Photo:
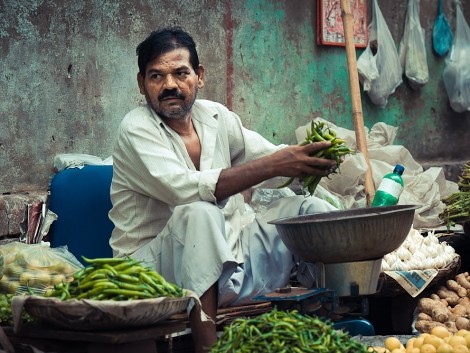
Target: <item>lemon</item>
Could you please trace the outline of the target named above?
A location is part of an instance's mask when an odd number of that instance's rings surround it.
[[[405,348],[396,348],[390,353],[406,353],[406,352]]]
[[[458,345],[464,345],[465,347],[467,346],[467,342],[464,336],[455,335],[451,337],[450,338],[448,343],[452,346],[454,347]]]
[[[413,337],[409,339],[408,340],[406,343],[405,347],[408,349],[410,349],[414,347],[414,342],[415,342],[417,338],[415,337]]]
[[[423,345],[424,341],[424,337],[420,336],[418,337],[414,340],[413,347],[418,348],[419,348]]]
[[[470,331],[469,331],[465,329],[461,329],[456,333],[455,334],[455,335],[464,336],[468,334],[470,334]]]
[[[437,353],[454,353],[453,348],[450,344],[446,343],[442,343],[437,349]]]
[[[451,334],[447,327],[441,326],[434,326],[431,331],[431,335],[438,336],[436,337],[442,338],[450,336]]]
[[[467,347],[470,347],[470,333],[463,336],[464,337],[466,341]]]
[[[384,343],[384,347],[390,351],[393,352],[394,349],[398,349],[403,348],[403,346],[399,340],[398,339],[398,338],[392,336],[386,338]]]
[[[429,344],[433,345],[436,349],[443,343],[443,339],[439,337],[433,335],[429,335],[425,337],[423,343],[425,344]]]
[[[437,350],[435,346],[431,344],[427,343],[424,343],[420,348],[420,353],[436,353]]]
[[[469,353],[469,350],[466,345],[462,344],[458,344],[458,345],[453,346],[453,349],[454,353]]]

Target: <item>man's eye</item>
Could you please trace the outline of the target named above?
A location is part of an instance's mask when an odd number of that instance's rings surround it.
[[[155,73],[151,75],[150,78],[153,79],[158,79],[162,77],[160,76],[162,75],[158,74]]]
[[[183,77],[187,76],[189,73],[186,71],[179,71],[177,74],[178,76]]]

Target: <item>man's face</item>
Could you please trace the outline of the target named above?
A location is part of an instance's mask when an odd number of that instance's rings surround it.
[[[140,91],[145,96],[147,101],[161,118],[166,119],[183,119],[190,116],[191,108],[197,96],[198,89],[203,87],[203,81],[204,69],[201,65],[196,72],[192,67],[189,60],[190,55],[188,50],[184,48],[179,48],[163,54],[147,64],[145,77],[139,74],[137,75]]]

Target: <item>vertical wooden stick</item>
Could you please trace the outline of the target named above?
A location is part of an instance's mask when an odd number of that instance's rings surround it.
[[[352,103],[352,116],[356,137],[356,142],[358,150],[362,153],[368,166],[365,178],[365,189],[367,204],[369,207],[375,194],[375,185],[372,176],[372,170],[369,158],[365,133],[362,109],[359,81],[356,58],[353,28],[353,16],[350,7],[350,0],[341,0],[341,5],[345,43],[351,95]]]

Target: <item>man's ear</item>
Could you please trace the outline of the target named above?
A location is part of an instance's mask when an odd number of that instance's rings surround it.
[[[140,92],[143,95],[145,95],[144,80],[145,79],[143,75],[139,72],[137,74],[137,80]]]
[[[204,87],[205,69],[203,66],[204,65],[199,65],[198,69],[197,69],[196,73],[198,77],[198,88],[200,88]]]

